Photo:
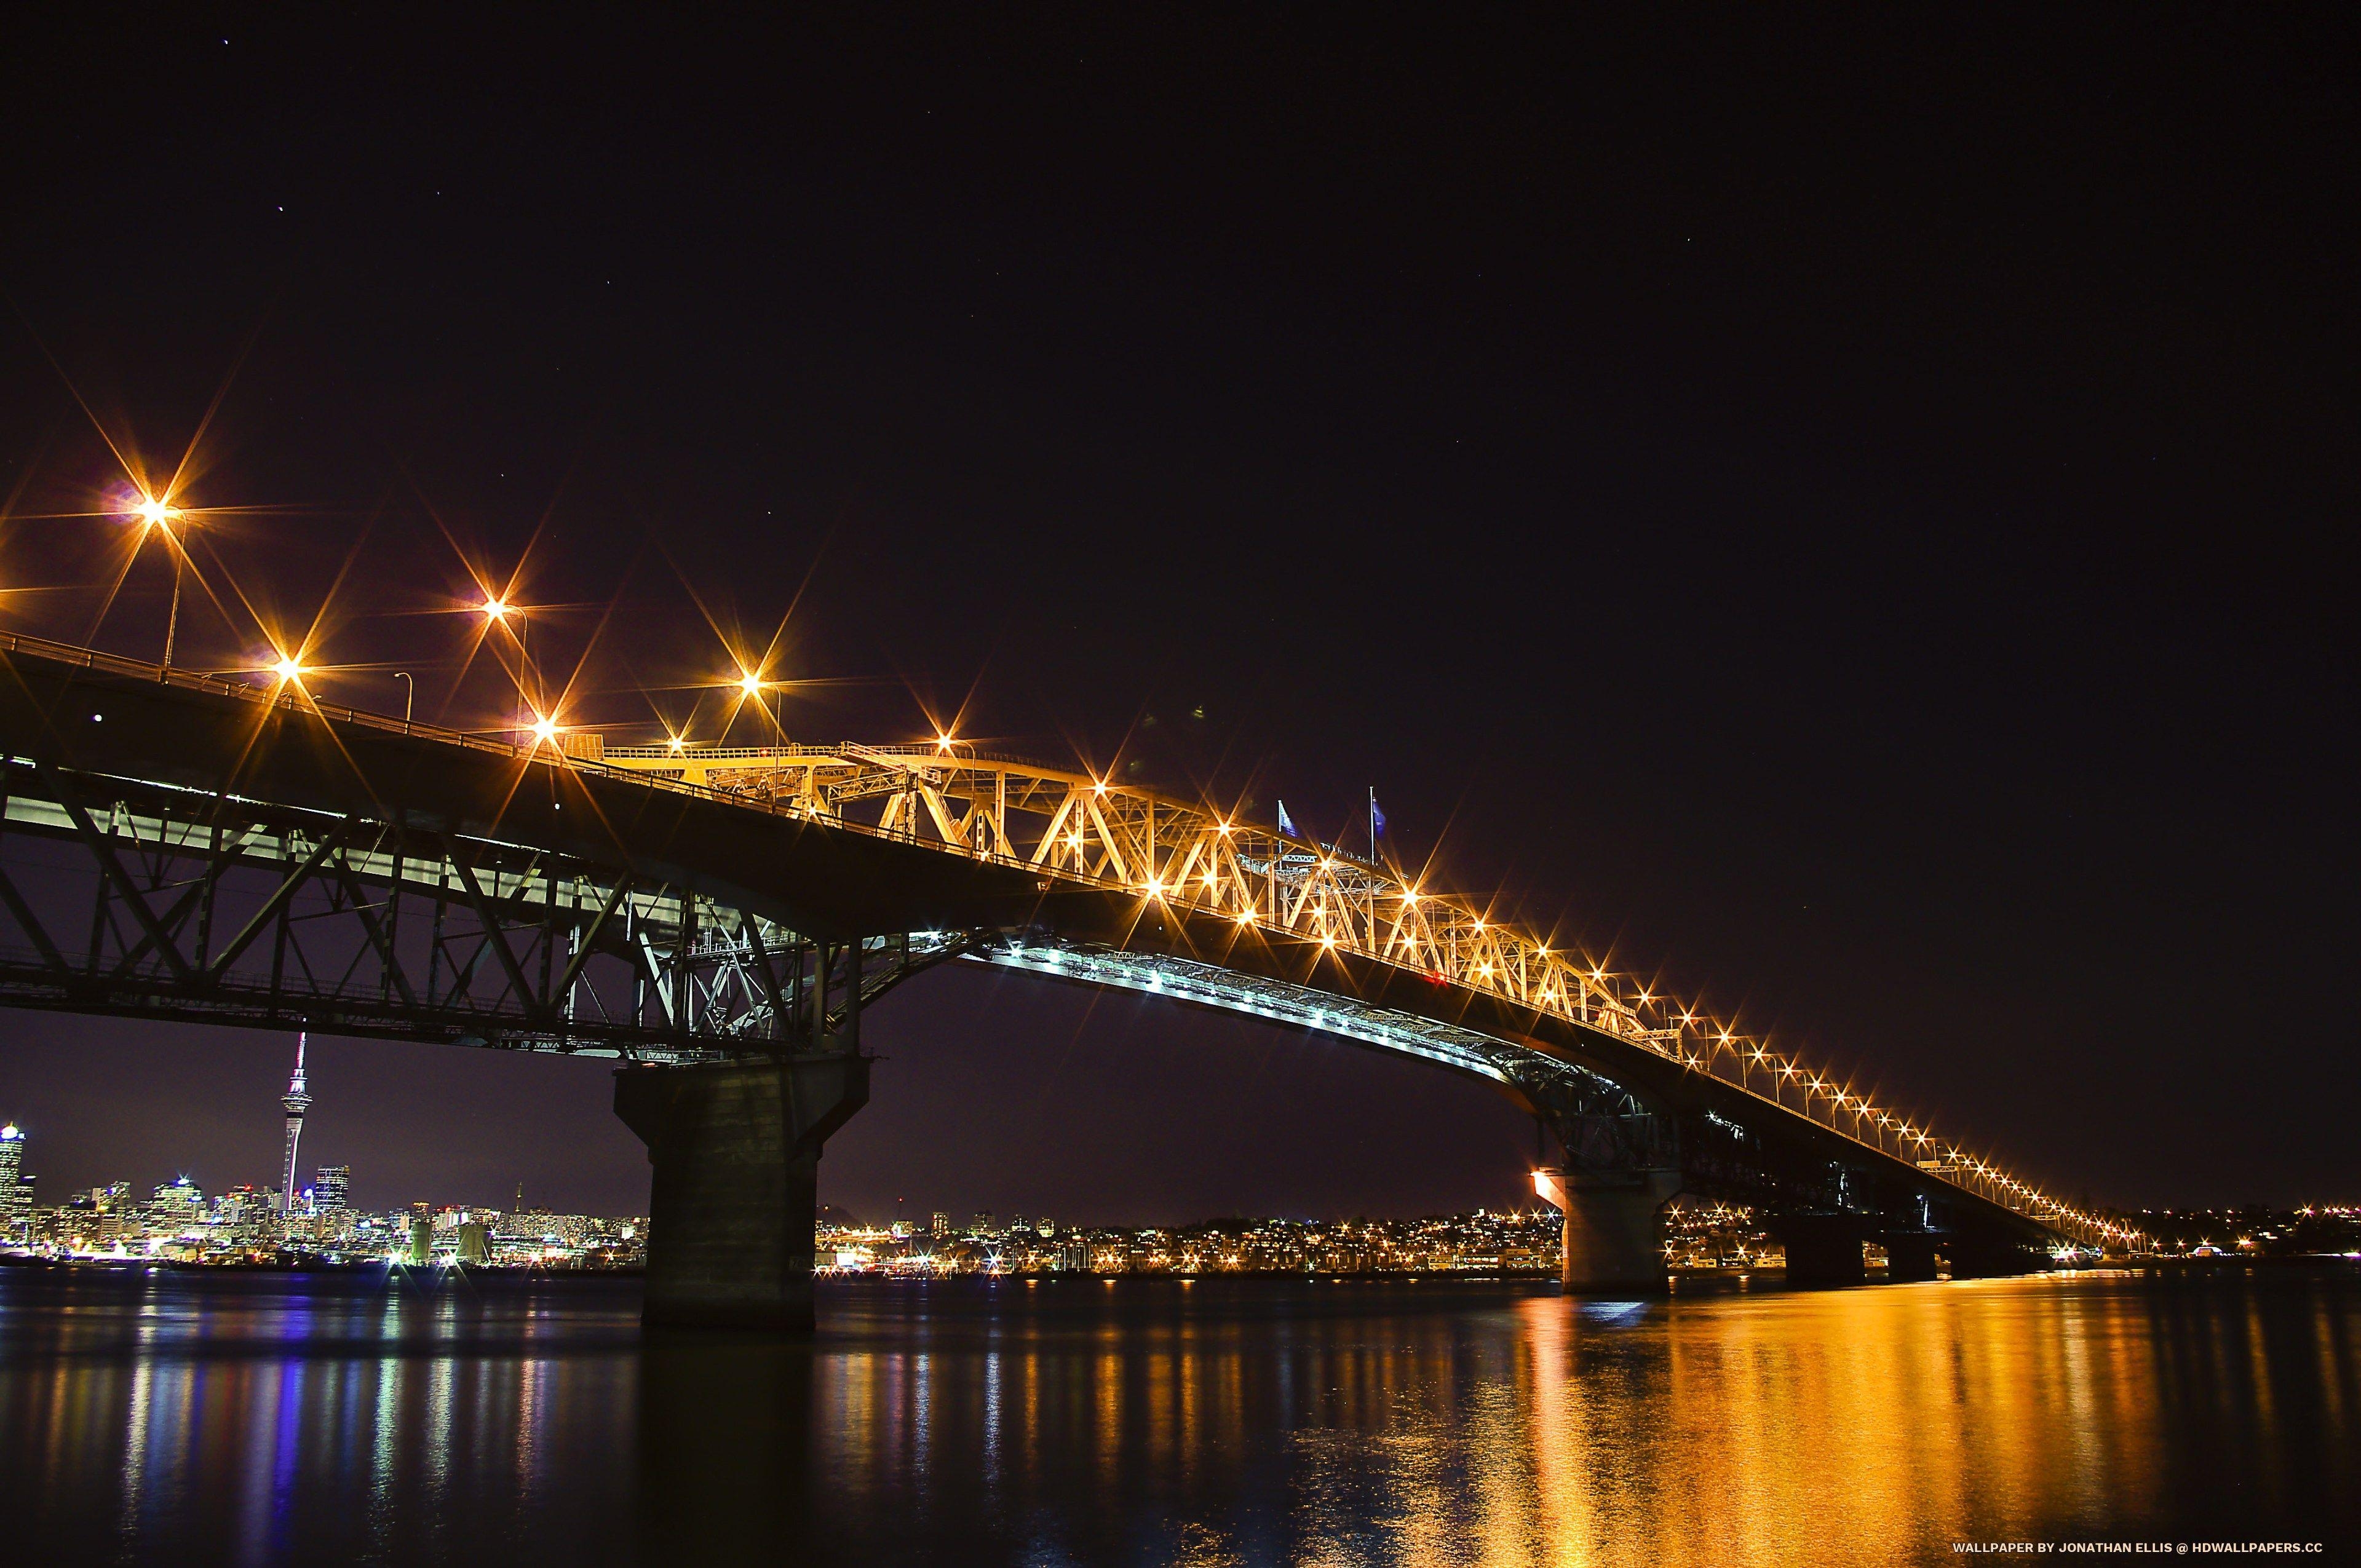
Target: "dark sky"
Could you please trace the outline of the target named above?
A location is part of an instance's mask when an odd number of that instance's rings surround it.
[[[728,664],[708,621],[777,648],[784,720],[800,737],[903,740],[964,705],[963,732],[1182,791],[1216,776],[1334,835],[1372,783],[1413,850],[1439,843],[1445,880],[1723,1008],[2067,1192],[2116,1203],[2357,1198],[2352,534],[2356,515],[2356,33],[2350,10],[2302,6],[1652,12],[1647,23],[1455,13],[1419,30],[1309,9],[1253,20],[1147,6],[1029,12],[836,9],[737,25],[588,7],[444,24],[409,8],[326,25],[284,10],[75,11],[0,50],[1,614],[11,626],[154,656],[167,577],[149,559],[93,633],[116,530],[61,520],[122,477],[80,405],[168,472],[214,403],[185,499],[222,508],[211,571],[316,641],[336,697],[399,707],[391,667],[419,671],[421,714],[497,723],[502,695],[459,667],[464,551],[535,605],[536,657],[577,676],[567,717],[641,731]],[[962,972],[932,976],[877,1011],[877,1097],[829,1149],[823,1194],[842,1204],[1180,1219],[1230,1210],[1404,1212],[1519,1200],[1531,1129],[1479,1085],[1260,1027]],[[646,1171],[595,1066],[346,1041],[318,1047],[312,1148],[356,1166],[356,1196],[637,1208]],[[27,1124],[46,1199],[105,1177],[268,1179],[286,1041],[14,1014],[0,1018],[0,1111]],[[253,630],[201,609],[182,627],[183,663],[252,661]]]

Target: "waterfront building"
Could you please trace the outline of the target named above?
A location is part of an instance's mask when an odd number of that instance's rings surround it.
[[[213,1204],[213,1223],[216,1237],[234,1245],[248,1245],[262,1242],[276,1234],[278,1221],[273,1212],[273,1194],[267,1194],[251,1184],[241,1184],[225,1190]]]
[[[13,1123],[0,1127],[0,1238],[13,1242],[26,1240],[28,1219],[33,1204],[33,1179],[23,1173],[22,1163],[26,1142],[24,1133]]]
[[[930,1234],[939,1238],[946,1238],[950,1234],[951,1227],[950,1216],[948,1212],[939,1211],[932,1212],[930,1219]]]
[[[203,1192],[184,1175],[171,1182],[157,1185],[142,1216],[149,1234],[171,1238],[200,1234],[208,1217]]]
[[[343,1211],[348,1208],[350,1167],[340,1165],[319,1168],[312,1189],[313,1207],[315,1212],[325,1214]]]

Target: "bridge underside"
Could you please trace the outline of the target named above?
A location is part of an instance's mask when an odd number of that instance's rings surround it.
[[[831,1039],[855,1046],[860,1008],[912,973],[968,949],[967,933],[895,933],[833,942],[812,940],[763,916],[654,873],[383,813],[325,813],[14,759],[0,761],[0,1003],[16,1006],[406,1038],[653,1062],[695,1062],[794,1053]]]
[[[868,1097],[861,1012],[904,979],[953,957],[1238,1013],[1415,1058],[1494,1084],[1554,1135],[1561,1156],[1543,1185],[1568,1209],[1565,1277],[1569,1288],[1663,1288],[1658,1213],[1675,1191],[1749,1203],[1785,1237],[1798,1277],[1857,1278],[1862,1241],[1884,1245],[1896,1277],[1931,1277],[1938,1248],[1960,1274],[2032,1266],[2055,1237],[2037,1223],[1629,1040],[1395,968],[1270,938],[1242,942],[1238,927],[809,820],[685,795],[493,746],[477,749],[329,719],[314,712],[58,665],[16,652],[0,692],[0,1004],[407,1038],[620,1058],[617,1109],[648,1145],[655,1176],[651,1320],[792,1326],[808,1321],[811,1192],[821,1145]]]
[[[1073,983],[1113,988],[1252,1016],[1423,1060],[1489,1082],[1534,1116],[1558,1145],[1558,1161],[1535,1172],[1536,1192],[1563,1212],[1562,1279],[1569,1290],[1629,1294],[1668,1290],[1662,1216],[1672,1199],[1686,1194],[1750,1206],[1787,1249],[1789,1278],[1804,1283],[1861,1283],[1866,1277],[1865,1246],[1884,1249],[1890,1282],[1936,1278],[1938,1253],[1955,1276],[2023,1273],[2047,1266],[2054,1235],[1885,1157],[1824,1138],[1824,1129],[1795,1120],[1757,1127],[1724,1085],[1695,1077],[1607,1067],[1598,1041],[1564,1044],[1455,1021],[1184,956],[1061,942],[1037,933],[1000,933],[979,941],[970,959]]]

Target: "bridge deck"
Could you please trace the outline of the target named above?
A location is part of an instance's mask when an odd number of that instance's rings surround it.
[[[1187,858],[1215,830],[1206,811],[1135,791],[1125,806],[1144,819],[1148,852],[1093,798],[1111,793],[1102,782],[1004,759],[846,747],[797,752],[795,787],[752,790],[664,775],[660,753],[602,761],[318,705],[295,688],[264,688],[6,637],[0,739],[24,766],[184,793],[218,814],[234,802],[262,802],[320,818],[447,834],[625,874],[826,947],[895,933],[965,933],[981,957],[1089,983],[1122,985],[1322,1029],[1494,1080],[1537,1111],[1598,1118],[1679,1118],[1699,1182],[1745,1198],[1769,1182],[1839,1206],[1928,1202],[2044,1235],[2073,1220],[2020,1212],[2010,1191],[1973,1172],[1958,1181],[1759,1092],[1674,1032],[1647,1026],[1627,1000],[1505,945],[1458,947],[1467,906],[1432,895],[1414,951],[1397,907],[1389,953],[1373,871],[1292,839],[1234,845],[1225,863]],[[1006,792],[1021,777],[1051,825],[1031,844],[1009,834]],[[9,821],[36,827],[56,806],[10,801]],[[758,774],[789,772],[783,753],[746,758]],[[846,799],[906,803],[864,818]],[[1262,917],[1240,919],[1240,902],[1260,897]],[[644,895],[636,908],[653,924],[663,913]],[[1158,860],[1158,811],[1170,835]]]

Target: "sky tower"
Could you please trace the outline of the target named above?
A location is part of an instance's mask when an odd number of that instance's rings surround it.
[[[304,1115],[311,1102],[306,1085],[304,1064],[306,1034],[299,1032],[297,1060],[288,1091],[280,1099],[286,1113],[286,1132],[282,1214],[293,1215],[297,1188],[298,1148]]]

